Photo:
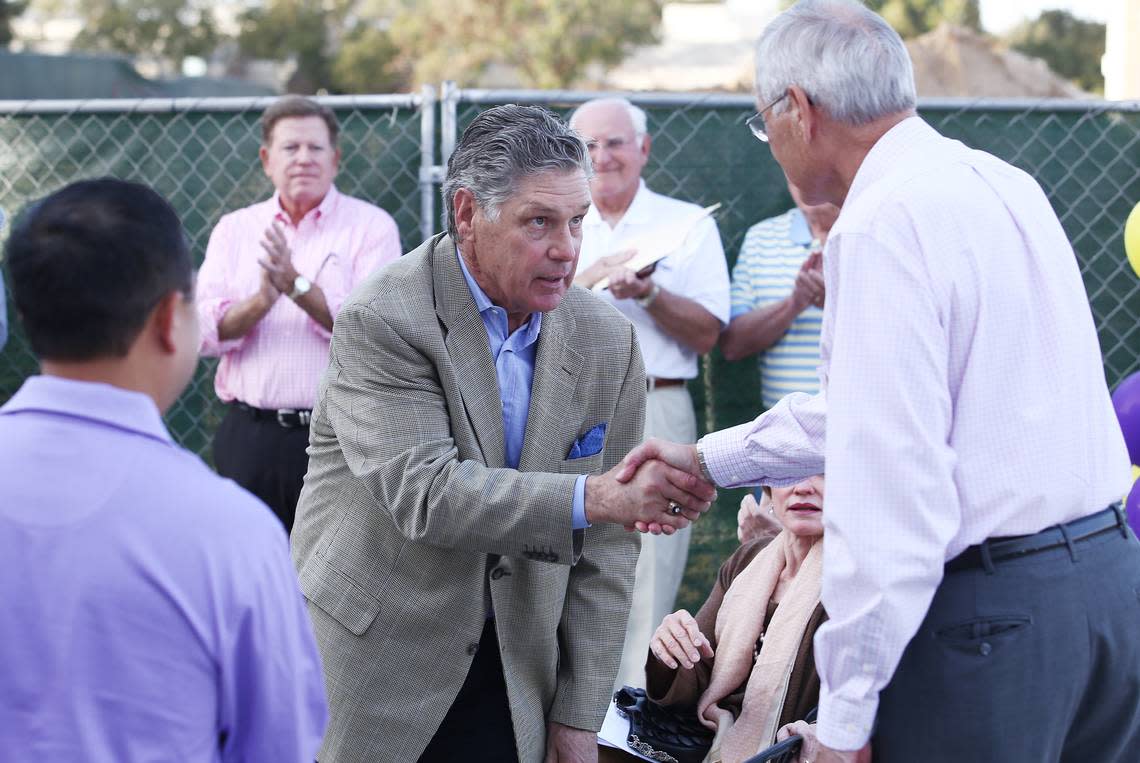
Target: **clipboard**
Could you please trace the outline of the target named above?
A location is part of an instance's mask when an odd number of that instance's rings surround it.
[[[620,241],[618,252],[634,249],[637,253],[623,265],[636,273],[647,268],[681,248],[698,223],[723,206],[718,202],[642,234]],[[593,290],[598,291],[608,288],[610,279],[607,275],[592,286]]]

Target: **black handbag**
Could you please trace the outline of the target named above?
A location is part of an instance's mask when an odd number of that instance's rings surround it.
[[[691,708],[684,710],[661,705],[648,698],[644,689],[625,686],[613,695],[617,712],[630,721],[630,729],[626,740],[629,747],[644,756],[661,763],[701,763],[712,745],[714,733],[699,722]]]

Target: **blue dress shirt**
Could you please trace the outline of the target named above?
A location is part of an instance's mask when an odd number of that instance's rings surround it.
[[[504,452],[507,465],[517,470],[526,428],[536,356],[536,347],[541,327],[542,312],[533,312],[526,323],[508,334],[508,317],[505,308],[494,305],[472,276],[463,259],[456,251],[460,266],[488,335],[490,350],[495,363],[503,414]],[[587,475],[582,475],[576,480],[572,506],[572,530],[588,528],[584,507],[584,487]]]

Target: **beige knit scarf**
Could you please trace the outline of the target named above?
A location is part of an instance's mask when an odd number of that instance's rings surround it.
[[[785,530],[757,555],[731,584],[726,593],[716,621],[717,648],[709,686],[700,697],[697,710],[702,723],[717,732],[706,763],[738,763],[773,743],[795,661],[807,627],[820,598],[822,538],[817,539],[802,562],[792,583],[785,592],[764,636],[763,646],[754,662],[755,647],[762,631],[769,601],[790,556],[794,537]],[[741,715],[734,721],[732,713],[716,704],[734,692],[748,678]]]

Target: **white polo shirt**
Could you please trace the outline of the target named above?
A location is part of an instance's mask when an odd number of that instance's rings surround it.
[[[706,217],[698,223],[678,250],[658,262],[652,279],[662,288],[695,301],[717,318],[723,327],[728,324],[730,309],[728,270],[719,233],[713,220]],[[648,189],[642,180],[631,204],[617,225],[611,228],[593,205],[583,220],[583,239],[577,271],[582,272],[603,256],[623,250],[622,242],[645,233],[660,224],[674,221],[699,209],[697,205],[661,195]],[[648,377],[694,379],[698,373],[697,355],[660,330],[649,313],[632,299],[615,300],[608,289],[595,293],[609,301],[635,325]]]

